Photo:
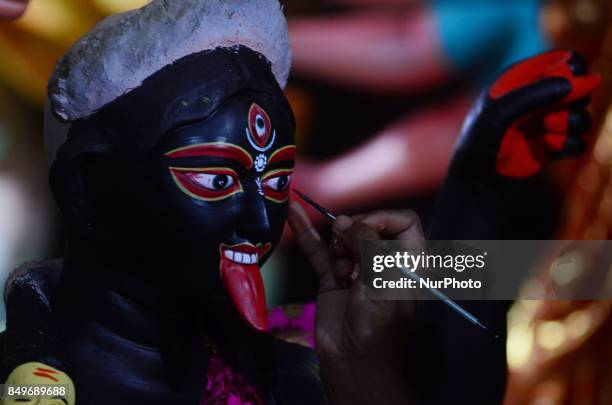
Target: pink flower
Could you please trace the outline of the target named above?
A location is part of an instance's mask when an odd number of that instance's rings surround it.
[[[200,405],[263,405],[263,401],[255,389],[248,384],[242,375],[233,371],[229,366],[225,364],[221,357],[214,353],[210,361],[207,373],[207,382],[204,395],[200,402]]]

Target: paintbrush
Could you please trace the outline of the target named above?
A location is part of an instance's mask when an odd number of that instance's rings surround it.
[[[292,189],[299,197],[317,210],[322,214],[327,217],[333,221],[337,220],[336,219],[336,216],[332,214],[329,210],[326,209],[298,190],[292,188]]]
[[[430,287],[427,290],[461,316],[469,321],[473,324],[478,326],[496,339],[498,335],[494,333],[488,328],[475,316],[463,308],[458,304],[436,288]],[[295,189],[292,189],[299,197],[322,214],[333,221],[335,221],[337,217],[329,211],[301,192]],[[407,269],[399,269],[403,274],[413,279],[420,285],[421,276]]]

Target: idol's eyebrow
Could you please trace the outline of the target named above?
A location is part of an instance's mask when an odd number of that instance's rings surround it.
[[[296,145],[289,145],[278,149],[271,154],[268,160],[269,164],[284,161],[294,161],[296,154]]]
[[[57,397],[53,397],[50,399],[58,399],[60,400],[67,405],[68,405],[68,402],[66,398],[62,397],[55,396]]]
[[[174,158],[191,157],[206,156],[221,157],[235,160],[242,164],[245,168],[249,169],[253,167],[253,160],[250,154],[240,146],[223,142],[214,142],[212,143],[203,143],[191,145],[174,149],[165,153],[165,157]]]

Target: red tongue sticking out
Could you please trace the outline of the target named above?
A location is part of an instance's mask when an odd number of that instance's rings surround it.
[[[265,292],[263,282],[258,264],[242,264],[234,262],[222,256],[221,261],[221,278],[225,288],[230,295],[235,306],[242,317],[255,329],[259,331],[267,331],[267,318]]]

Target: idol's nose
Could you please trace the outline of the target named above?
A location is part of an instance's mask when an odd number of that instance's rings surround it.
[[[253,184],[244,186],[244,192],[240,210],[240,223],[238,228],[240,236],[252,241],[265,240],[265,234],[270,231],[271,226],[265,200],[263,193],[257,183],[253,181]]]

